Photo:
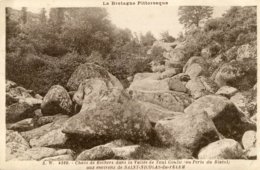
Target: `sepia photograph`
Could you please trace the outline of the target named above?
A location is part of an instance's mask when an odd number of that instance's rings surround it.
[[[169,160],[176,161],[186,159],[195,161],[210,160],[220,163],[230,160],[257,160],[257,15],[257,6],[245,5],[246,6],[183,5],[169,6],[167,1],[144,1],[124,2],[103,1],[101,6],[93,7],[55,7],[47,6],[37,7],[12,5],[5,7],[5,57],[5,93],[5,161],[39,161],[43,162],[58,161],[76,161],[79,165],[85,161],[132,160]],[[136,165],[136,167],[127,167],[123,169],[148,169]],[[175,165],[170,169],[185,169],[183,167]],[[157,169],[152,165],[150,169]]]

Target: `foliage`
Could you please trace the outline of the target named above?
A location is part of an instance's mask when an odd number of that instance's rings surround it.
[[[149,46],[153,45],[154,41],[156,41],[155,37],[153,35],[149,30],[145,35],[142,35],[141,33],[140,37],[140,41],[143,46]]]
[[[238,45],[242,45],[256,40],[256,32],[257,28],[256,19],[256,7],[233,7],[225,13],[223,17],[209,20],[205,25],[205,31],[207,35],[208,33],[209,38],[219,43],[220,44],[222,44],[222,48],[226,50],[234,46]]]
[[[30,13],[26,8],[19,10],[8,8],[6,10],[6,74],[7,78],[29,89],[35,90],[36,93],[45,94],[50,87],[55,84],[59,84],[65,86],[70,76],[79,64],[87,62],[94,62],[104,67],[108,70],[124,83],[128,76],[132,76],[138,72],[151,72],[149,64],[152,60],[163,62],[164,60],[163,56],[164,50],[159,47],[151,47],[156,39],[151,32],[139,36],[128,29],[122,29],[118,28],[110,22],[107,11],[103,8],[54,8],[50,9],[49,17],[46,16],[46,10],[43,8],[39,14]],[[212,15],[212,7],[179,7],[180,22],[184,24],[187,29],[185,34],[179,34],[177,41],[183,43],[183,50],[186,60],[193,56],[201,55],[201,49],[208,48],[212,54],[210,60],[214,60],[215,56],[222,54],[227,58],[234,58],[236,54],[234,51],[234,57],[227,56],[225,52],[232,47],[236,47],[256,41],[256,32],[257,28],[256,19],[256,7],[231,7],[222,17],[206,20]],[[247,74],[251,76],[248,81],[250,85],[255,83],[256,71],[256,62],[254,60],[241,63],[241,67],[245,69]],[[165,31],[161,36],[167,42],[171,42],[176,40]],[[199,26],[200,23],[205,21],[204,27],[197,27],[191,29],[193,25]],[[148,54],[146,52],[151,49]]]
[[[129,29],[120,29],[113,25],[108,18],[108,12],[103,8],[51,8],[48,19],[46,16],[46,11],[43,7],[38,15],[27,11],[25,7],[22,11],[7,8],[6,13],[7,39],[6,72],[7,79],[12,80],[26,88],[31,89],[40,94],[45,94],[52,85],[57,84],[65,86],[70,76],[79,64],[87,62],[94,62],[103,66],[118,78],[123,81],[129,76],[149,69],[148,60],[146,55],[146,51],[155,39],[151,32],[147,32],[143,38],[141,43],[135,38]],[[23,22],[24,15],[27,18],[26,22]]]
[[[174,42],[176,39],[170,35],[168,31],[164,31],[166,32],[162,32],[161,35],[161,39],[165,42]]]
[[[205,24],[203,29],[199,28],[193,29],[186,32],[185,37],[185,43],[186,41],[185,49],[185,53],[187,58],[191,57],[195,55],[200,55],[201,50],[204,48],[209,47],[214,54],[212,55],[214,56],[229,49],[234,46],[242,45],[256,40],[256,7],[232,7],[222,17],[208,20]],[[217,47],[215,44],[221,45]]]
[[[180,6],[179,8],[178,15],[180,16],[179,21],[182,25],[183,23],[185,28],[189,28],[194,25],[197,27],[199,27],[200,22],[204,21],[205,19],[209,19],[211,16],[213,12],[213,7],[207,6]]]

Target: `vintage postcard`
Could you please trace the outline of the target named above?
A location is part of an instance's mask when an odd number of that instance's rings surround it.
[[[0,49],[1,60],[0,85],[1,89],[0,144],[0,170],[38,169],[131,170],[161,170],[221,169],[254,170],[260,169],[259,156],[259,126],[257,110],[258,97],[257,92],[258,68],[257,64],[259,11],[260,0],[250,0],[227,1],[221,0],[104,0],[48,0],[44,1],[22,0],[1,0],[0,5]]]

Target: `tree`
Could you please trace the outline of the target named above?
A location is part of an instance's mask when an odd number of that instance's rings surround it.
[[[162,32],[161,35],[161,39],[166,42],[174,42],[175,40],[175,38],[170,35],[168,31],[164,31],[166,32]]]
[[[207,6],[180,6],[179,8],[178,15],[180,16],[179,21],[182,25],[183,23],[185,28],[189,28],[194,25],[197,27],[199,27],[200,22],[202,21],[210,18],[213,12],[213,7]]]
[[[141,34],[140,36],[140,40],[142,45],[147,46],[153,45],[153,42],[157,40],[156,39],[150,31],[149,31],[144,35]]]
[[[22,7],[22,8],[21,12],[22,10],[21,20],[23,24],[26,24],[27,20],[27,8],[26,7]]]
[[[61,28],[64,23],[65,18],[64,14],[65,16],[64,12],[65,14],[65,8],[51,8],[50,11],[49,17],[50,16],[49,20],[49,24],[53,26],[59,34],[61,32]]]
[[[105,8],[96,8],[67,8],[66,13],[67,17],[62,30],[63,43],[72,51],[76,51],[81,54],[85,54],[90,55],[92,51],[98,51],[103,54],[107,53],[111,50],[112,46],[112,40],[113,28],[111,23],[108,19],[108,14]]]
[[[45,8],[43,8],[41,9],[40,18],[40,22],[42,23],[46,23],[46,19],[47,21],[46,16],[46,12]]]

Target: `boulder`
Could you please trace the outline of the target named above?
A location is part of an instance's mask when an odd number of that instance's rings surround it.
[[[141,101],[148,102],[159,105],[160,106],[172,111],[179,112],[183,112],[185,108],[191,104],[192,100],[189,96],[188,94],[180,92],[170,91],[143,91],[136,90],[132,91],[132,98]]]
[[[183,68],[183,73],[184,73],[190,76],[191,79],[195,78],[195,77],[203,75],[206,76],[208,75],[207,67],[207,63],[204,61],[206,60],[201,57],[193,56],[195,57],[191,57],[187,62]]]
[[[17,86],[17,87],[6,89],[6,93],[15,98],[33,98],[31,94],[32,94],[33,91],[32,90],[28,90],[20,86]],[[11,87],[13,87],[12,85]]]
[[[179,73],[181,74],[177,74],[177,75],[171,78],[175,79],[179,79],[181,82],[185,83],[183,82],[188,82],[190,80],[190,76],[184,73]]]
[[[49,116],[42,116],[38,117],[35,121],[35,126],[40,127],[38,126],[42,126],[49,123],[55,122],[60,119],[65,119],[69,117],[67,115],[59,114],[55,114],[57,115]]]
[[[61,155],[49,157],[47,157],[43,159],[41,159],[42,162],[47,161],[73,161],[74,159],[74,157],[70,154],[64,154],[66,155]]]
[[[139,145],[131,145],[129,146],[117,147],[111,148],[114,153],[114,157],[117,159],[132,159],[135,154],[137,154],[140,147]]]
[[[164,52],[163,56],[166,58],[165,64],[166,66],[166,68],[175,68],[182,69],[185,63],[184,64],[185,56],[183,50],[179,49],[174,49],[176,50],[172,50],[168,52]]]
[[[224,139],[211,143],[205,147],[201,149],[198,155],[198,158],[201,159],[241,159],[243,155],[243,151],[241,146],[239,143],[232,139]]]
[[[132,82],[128,89],[129,91],[133,90],[137,90],[154,91],[165,91],[169,90],[169,88],[168,81],[164,79],[165,80],[155,80],[147,78],[142,80]]]
[[[257,156],[257,148],[256,147],[253,147],[249,148],[249,149],[245,151],[245,155],[247,159],[251,159],[252,161],[252,159],[256,160]]]
[[[183,111],[188,114],[193,113],[197,113],[206,112],[213,121],[218,131],[226,137],[230,137],[239,140],[241,139],[243,133],[247,130],[252,128],[252,129],[256,128],[254,126],[243,121],[243,115],[239,114],[239,113],[233,103],[225,97],[221,96],[213,95],[208,95],[200,98],[195,101]]]
[[[27,131],[33,129],[35,125],[34,122],[33,118],[29,118],[22,120],[18,122],[11,124],[7,124],[7,129],[18,131]]]
[[[212,80],[210,78],[203,76],[201,76],[199,77],[202,83],[208,92],[209,91],[210,93],[214,93],[212,94],[216,93],[219,88],[217,84]]]
[[[199,77],[195,77],[197,78],[194,78],[188,81],[186,85],[186,89],[187,88],[194,99],[197,99],[210,93],[210,92],[206,90],[206,88],[201,81]]]
[[[15,161],[34,160],[39,161],[43,159],[56,156],[63,155],[70,153],[72,153],[74,152],[68,149],[63,149],[57,150],[53,148],[41,147],[35,147],[33,148],[27,149],[25,152],[14,155],[14,157],[10,160]]]
[[[256,111],[257,104],[256,99],[256,93],[254,94],[252,94],[252,91],[246,91],[242,92],[238,92],[229,99],[231,100],[238,110],[240,112],[248,118],[250,118]]]
[[[138,145],[133,145],[133,143],[125,140],[120,139],[111,142],[104,145],[100,145],[99,147],[106,147],[111,148],[114,154],[113,159],[133,159],[136,154],[138,154],[140,146]]]
[[[139,104],[140,103],[142,107],[143,113],[147,115],[148,118],[152,124],[156,124],[159,120],[169,117],[171,117],[177,114],[184,114],[180,112],[175,112],[162,107],[158,105],[147,102],[141,102],[140,100]]]
[[[219,87],[226,86],[226,85],[233,86],[233,84],[237,83],[239,79],[241,79],[245,74],[241,65],[236,61],[231,61],[231,62],[223,64],[218,70],[215,75],[214,80],[218,85]]]
[[[36,99],[43,100],[43,97],[41,95],[37,94],[34,96]]]
[[[195,114],[194,113],[186,114],[175,115],[175,116],[158,121],[155,127],[155,130],[158,137],[162,144],[167,146],[172,145],[179,145],[188,149],[193,153],[195,153],[202,147],[214,141],[218,140],[218,134],[213,122],[212,121],[208,116],[206,113],[202,112],[201,113]]]
[[[233,96],[234,94],[238,92],[238,89],[235,88],[230,86],[222,86],[216,93],[217,95],[221,95],[226,97],[229,98]]]
[[[256,132],[251,130],[250,131],[246,131],[243,136],[242,138],[242,142],[244,149],[248,150],[249,149],[253,147],[256,147]]]
[[[181,69],[177,68],[172,68],[168,69],[161,73],[160,78],[161,79],[170,78],[174,76],[175,75],[179,74],[181,71]]]
[[[97,145],[98,141],[102,143],[120,138],[133,141],[145,141],[149,139],[151,131],[151,125],[146,115],[142,111],[140,104],[134,101],[132,101],[126,97],[121,97],[118,101],[114,102],[100,102],[95,108],[90,110],[86,109],[77,114],[73,116],[68,120],[64,126],[63,132],[71,136],[75,136],[77,138],[85,138],[89,143],[93,142]]]
[[[10,95],[11,94],[6,93],[6,106],[8,106],[19,101],[19,99]]]
[[[142,80],[147,78],[155,80],[159,80],[161,73],[156,73],[144,72],[142,73],[136,73],[134,76],[133,81],[137,81]]]
[[[22,153],[28,149],[30,148],[29,143],[17,132],[11,130],[7,130],[6,133],[6,159],[7,161],[12,159],[15,158],[15,155]]]
[[[91,63],[84,63],[86,64],[81,64],[73,73],[68,81],[67,86],[70,91],[76,91],[81,83],[85,80],[88,79],[93,78],[97,78],[105,80],[110,81],[113,85],[114,86],[118,88],[123,89],[123,87],[119,80],[107,71],[102,67]]]
[[[217,91],[218,87],[214,81],[210,80],[210,79],[203,76],[199,76],[192,79],[187,82],[186,87],[190,92],[193,98],[195,99],[199,98],[208,94],[213,94]]]
[[[205,75],[205,71],[202,67],[202,66],[197,63],[195,63],[193,64],[187,68],[187,71],[185,71],[185,74],[188,74],[191,78],[192,79],[197,77],[201,75]]]
[[[95,79],[87,79],[81,83],[79,87],[77,93],[76,91],[73,97],[73,101],[79,106],[81,106],[81,110],[84,110],[89,109],[87,110],[94,109],[101,101],[114,102],[112,101],[117,101],[121,94],[122,90],[114,87],[113,85],[106,81],[98,78],[93,78]]]
[[[53,85],[45,96],[41,105],[41,110],[44,115],[52,115],[60,113],[66,114],[70,114],[72,111],[72,102],[68,93],[62,86],[58,85]]]
[[[244,61],[249,59],[253,59],[256,60],[257,58],[257,46],[255,45],[246,44],[241,46],[237,49],[237,55],[236,60],[240,61]]]
[[[168,160],[187,159],[193,159],[192,153],[191,153],[189,149],[182,147],[178,145],[164,147],[160,146],[161,147],[156,146],[152,146],[147,144],[140,146],[137,152],[133,155],[133,159],[144,160]]]
[[[34,110],[35,110],[41,106],[37,105],[29,105],[28,103],[24,102],[20,103],[15,103],[11,105],[6,108],[6,119],[7,123],[10,123],[22,120],[26,118],[32,118],[34,115]]]
[[[91,149],[86,150],[82,152],[77,156],[76,160],[101,160],[112,159],[114,157],[114,153],[112,149],[108,147],[102,146],[97,146]]]
[[[232,61],[232,60],[236,59],[237,55],[238,46],[237,48],[237,46],[233,46],[233,47],[227,50],[224,54],[226,57],[228,62]]]
[[[173,77],[169,79],[168,78],[168,82],[169,90],[180,92],[182,92],[186,93],[187,91],[187,89],[184,84],[181,80],[182,79]]]
[[[211,48],[205,47],[207,48],[203,48],[201,51],[201,56],[206,59],[211,58],[211,54],[212,56],[210,49]]]
[[[7,79],[5,85],[6,83],[6,91],[8,92],[11,88],[15,88],[17,85],[15,82],[8,80]]]
[[[21,132],[21,135],[29,142],[32,147],[64,147],[66,144],[68,138],[63,132],[62,134],[63,125],[66,120],[68,120],[68,116],[64,117],[61,118],[53,122],[34,129],[29,131]]]
[[[152,61],[151,63],[150,61],[151,70],[155,73],[161,73],[165,71],[166,69],[165,65],[157,61]]]
[[[40,106],[42,102],[42,100],[30,97],[26,98],[19,98],[19,101],[17,102],[22,103],[26,103],[32,106]]]

